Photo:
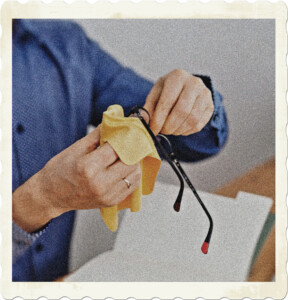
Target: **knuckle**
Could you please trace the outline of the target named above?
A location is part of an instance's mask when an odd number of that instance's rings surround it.
[[[93,170],[88,164],[83,161],[80,160],[80,161],[76,163],[76,168],[78,173],[81,177],[86,179],[90,181],[90,180],[93,176]]]
[[[101,163],[113,160],[117,155],[115,151],[112,147],[108,142],[104,142],[106,143],[99,149],[99,154],[97,162],[99,166]]]
[[[107,190],[106,191],[106,186],[102,184],[101,185],[101,181],[100,183],[99,181],[97,185],[94,184],[92,188],[93,192],[93,193],[96,197],[100,197],[103,202],[103,199],[105,199],[104,196],[105,195]]]
[[[198,76],[193,76],[192,79],[193,84],[196,86],[201,87],[199,88],[204,88],[205,86],[201,78],[197,77]]]
[[[203,91],[203,95],[208,98],[212,100],[212,94],[210,90],[211,89],[209,89],[205,86],[204,90]]]
[[[191,80],[191,84],[194,88],[195,89],[199,92],[197,93],[204,95],[205,92],[206,94],[206,88],[209,92],[209,90],[204,83],[201,78],[194,76],[193,76]]]
[[[172,75],[176,77],[185,77],[187,76],[187,72],[182,69],[179,69],[178,68],[174,69],[171,73],[171,75]]]

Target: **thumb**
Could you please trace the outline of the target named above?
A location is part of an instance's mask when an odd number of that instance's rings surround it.
[[[164,78],[160,77],[156,82],[150,91],[146,99],[144,107],[149,113],[151,117],[152,117],[155,110],[161,94],[163,87]]]

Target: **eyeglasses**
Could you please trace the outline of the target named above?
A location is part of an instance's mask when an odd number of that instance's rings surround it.
[[[129,116],[133,116],[138,117],[150,135],[153,141],[157,148],[165,158],[176,174],[180,182],[180,189],[177,197],[173,207],[175,211],[179,212],[181,204],[184,188],[184,184],[183,177],[186,182],[200,204],[203,209],[209,220],[209,228],[208,232],[201,249],[204,254],[207,254],[212,233],[213,229],[213,222],[212,218],[193,185],[185,172],[181,166],[173,151],[172,145],[167,137],[161,134],[156,137],[152,131],[149,126],[150,120],[150,114],[145,108],[141,107],[135,106],[130,112]],[[167,153],[164,147],[161,143],[159,138],[167,143],[169,147],[169,152]],[[143,112],[147,114],[148,120],[148,124],[145,120],[142,114]]]

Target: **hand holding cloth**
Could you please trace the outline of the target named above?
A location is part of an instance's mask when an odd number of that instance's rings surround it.
[[[132,165],[140,162],[140,166],[142,171],[142,177],[139,187],[129,196],[119,204],[112,207],[101,208],[100,211],[103,219],[107,227],[112,231],[116,231],[118,227],[118,211],[129,207],[131,212],[138,212],[141,208],[141,201],[142,195],[147,195],[153,192],[154,186],[161,163],[161,161],[152,139],[138,118],[130,117],[124,117],[123,108],[119,105],[112,105],[104,112],[101,126],[100,141],[100,147],[106,142],[108,142],[117,154],[122,162],[128,165]]]

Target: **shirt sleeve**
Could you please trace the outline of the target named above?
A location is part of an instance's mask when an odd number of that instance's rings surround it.
[[[28,233],[28,232],[24,230],[14,222],[12,222],[12,250],[13,256],[12,260],[14,264],[18,258],[22,256],[27,249],[44,233],[49,225],[49,223],[43,226],[43,227],[36,231],[32,233]]]
[[[94,87],[94,100],[92,108],[92,117],[91,122],[97,125],[97,124],[101,123],[103,111],[104,113],[110,105],[117,104],[121,105],[123,107],[125,115],[127,116],[132,108],[137,105],[139,106],[143,106],[146,98],[153,85],[153,83],[143,78],[130,68],[124,67],[120,64],[111,56],[100,48],[95,42],[91,42],[92,51],[97,54],[97,67],[95,68]]]

